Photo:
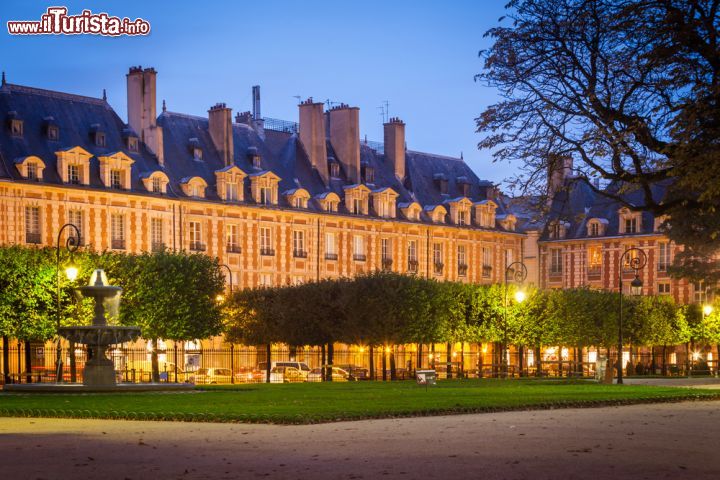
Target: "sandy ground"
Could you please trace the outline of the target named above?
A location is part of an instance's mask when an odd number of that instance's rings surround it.
[[[398,478],[407,479],[611,479],[720,479],[720,402],[708,401],[589,409],[574,409],[348,422],[307,426],[288,426],[85,420],[0,418],[0,451],[2,479],[219,479],[223,478],[354,479]]]

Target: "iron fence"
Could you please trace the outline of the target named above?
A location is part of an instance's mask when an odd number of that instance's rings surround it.
[[[185,348],[184,344],[171,345],[155,351],[160,382],[227,383],[276,383],[298,381],[324,381],[330,376],[330,366],[334,367],[333,380],[412,380],[417,369],[435,369],[439,378],[546,377],[594,377],[597,357],[607,353],[586,349],[547,349],[538,359],[533,349],[511,350],[503,364],[499,347],[475,345],[456,351],[443,345],[410,345],[387,347],[334,346],[331,359],[328,349],[317,347],[292,347],[284,345],[272,345],[269,352],[266,346],[259,347],[230,345],[219,348]],[[13,342],[6,353],[0,347],[0,383],[56,382],[56,344],[28,344]],[[718,375],[718,362],[716,358],[696,358],[686,350],[675,348],[673,352],[651,351],[636,352],[630,357],[624,352],[625,371],[626,375]],[[114,362],[118,382],[152,382],[153,354],[150,348],[120,347],[109,350],[108,356]],[[71,353],[66,345],[62,350],[63,380],[67,382],[82,382],[82,370],[92,351],[80,346]],[[617,356],[611,351],[608,364],[616,366]],[[282,367],[296,367],[301,374],[295,375]]]

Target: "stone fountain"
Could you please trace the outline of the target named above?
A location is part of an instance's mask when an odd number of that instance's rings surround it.
[[[122,291],[120,287],[108,285],[107,279],[103,270],[97,269],[93,274],[88,285],[78,289],[84,298],[93,298],[95,304],[92,325],[86,326],[59,327],[58,334],[78,344],[87,345],[92,351],[92,356],[85,364],[83,375],[83,384],[87,386],[112,386],[116,385],[115,371],[113,362],[107,358],[107,350],[109,346],[135,340],[140,336],[141,331],[139,327],[125,326],[111,326],[107,324],[105,313],[105,301],[120,295]]]
[[[109,285],[103,269],[96,269],[92,275],[89,284],[78,289],[84,298],[92,298],[95,304],[92,326],[59,327],[58,334],[76,343],[86,345],[92,356],[85,364],[83,372],[83,384],[71,383],[60,383],[10,384],[4,386],[3,391],[32,392],[41,392],[45,393],[79,391],[87,392],[130,391],[184,390],[191,389],[193,385],[164,383],[155,384],[151,383],[139,384],[125,383],[117,384],[114,364],[107,356],[107,351],[110,346],[136,340],[141,334],[140,327],[107,325],[105,301],[118,297],[122,291],[120,287]]]

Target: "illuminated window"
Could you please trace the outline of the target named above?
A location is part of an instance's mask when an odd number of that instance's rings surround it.
[[[151,218],[151,241],[152,243],[151,247],[153,251],[161,251],[164,247],[163,222],[161,218]]]
[[[270,227],[260,227],[260,254],[264,256],[274,256],[274,250],[272,247],[272,232]]]
[[[293,256],[297,258],[307,258],[307,253],[305,249],[305,235],[303,230],[294,230],[293,233]]]
[[[67,166],[68,179],[68,183],[73,185],[77,185],[81,184],[81,180],[82,180],[81,176],[80,165],[71,164]]]
[[[25,223],[26,243],[31,244],[37,244],[41,243],[40,222],[40,207],[36,206],[27,206],[25,209]]]
[[[204,251],[205,248],[202,242],[202,227],[201,222],[197,221],[189,221],[190,250],[197,251]]]
[[[125,218],[123,214],[115,213],[111,215],[111,248],[121,250],[125,249]]]
[[[365,250],[365,238],[361,235],[355,235],[353,238],[353,259],[357,261],[363,261],[366,259]]]
[[[561,274],[563,270],[563,266],[562,251],[561,249],[550,249],[550,274]]]
[[[592,246],[588,248],[587,258],[588,266],[588,272],[592,274],[600,273],[602,265],[602,248],[599,246]]]
[[[152,191],[155,193],[162,193],[162,181],[160,177],[156,176],[152,178]]]
[[[38,172],[37,163],[33,162],[28,162],[27,165],[27,173],[26,178],[29,180],[37,180],[39,179]]]
[[[230,201],[237,201],[238,199],[238,184],[234,182],[227,182],[226,185],[226,196],[225,200]]]
[[[110,171],[110,187],[114,189],[121,189],[122,187],[122,171],[120,170],[114,169]]]
[[[338,257],[336,239],[336,234],[328,232],[325,235],[325,258],[331,260],[337,260]]]
[[[240,253],[241,249],[239,243],[239,228],[237,224],[227,224],[227,236],[226,245],[228,253]]]

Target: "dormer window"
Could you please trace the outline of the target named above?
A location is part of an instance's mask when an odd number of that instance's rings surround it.
[[[619,211],[619,229],[621,234],[635,234],[640,233],[642,229],[641,218],[641,214],[638,212],[634,212],[626,208],[621,208]]]
[[[256,203],[266,205],[278,205],[278,185],[281,178],[269,171],[264,172],[254,173],[250,175],[252,198]]]
[[[340,168],[338,163],[330,163],[330,176],[334,178],[339,178],[340,176]]]
[[[82,179],[80,166],[76,164],[71,164],[67,166],[67,183],[73,185],[78,185],[82,183]]]
[[[55,125],[49,125],[47,128],[47,139],[51,141],[58,141],[59,139],[59,127]]]
[[[12,119],[10,122],[11,131],[11,135],[17,137],[22,137],[23,135],[23,120],[17,119]]]
[[[434,182],[441,194],[448,194],[448,181],[446,176],[442,173],[438,173],[433,176]]]
[[[467,178],[468,177],[463,176],[456,178],[456,184],[457,182],[459,192],[462,196],[469,197],[470,195],[470,183]]]
[[[495,228],[495,221],[497,204],[491,200],[484,200],[473,204],[475,220],[474,220],[476,225],[485,228]]]
[[[104,132],[98,132],[100,131],[94,133],[94,141],[96,146],[101,147],[105,147],[106,145],[106,136]]]
[[[447,210],[441,205],[430,205],[425,207],[426,212],[429,217],[433,223],[445,223],[445,218],[447,214]]]
[[[122,151],[103,156],[98,156],[98,160],[100,165],[100,176],[101,180],[106,187],[117,189],[131,189],[131,170],[134,160]]]
[[[205,198],[205,193],[207,186],[206,181],[202,177],[197,176],[193,177],[185,177],[180,181],[180,185],[183,191],[187,196],[197,198]]]
[[[248,147],[247,156],[254,170],[262,170],[261,161],[261,157],[258,151],[257,147],[252,146]]]
[[[254,155],[252,159],[253,167],[255,169],[261,170],[261,159],[259,155]]]
[[[139,142],[138,138],[133,136],[129,136],[128,138],[127,136],[127,147],[130,152],[138,153],[139,149]]]
[[[284,193],[288,202],[292,207],[297,208],[307,208],[308,203],[307,203],[310,196],[309,192],[303,188],[296,188],[298,189],[289,190]]]
[[[362,214],[362,200],[358,198],[353,198],[352,205],[351,213],[356,214]]]
[[[345,195],[345,205],[350,213],[358,215],[368,215],[369,211],[369,201],[370,189],[366,186],[362,184],[353,185],[344,187]]]
[[[39,179],[38,175],[38,171],[37,164],[34,162],[28,162],[27,166],[27,170],[26,179],[35,181]]]
[[[587,235],[591,237],[597,237],[605,235],[605,229],[607,222],[607,220],[603,218],[591,218],[587,224]]]
[[[222,169],[215,171],[216,179],[216,187],[218,195],[222,200],[230,202],[244,201],[244,180],[247,174],[234,164],[225,167]]]
[[[16,159],[15,162],[17,168],[20,174],[25,180],[34,181],[39,181],[42,179],[45,163],[38,156],[29,156]]]
[[[167,187],[169,180],[167,176],[164,172],[157,170],[159,171],[149,172],[142,175],[141,174],[141,178],[147,191],[160,194],[166,193]]]
[[[402,203],[398,205],[402,213],[407,219],[412,221],[416,221],[420,220],[420,213],[422,209],[419,203],[415,202],[409,203]]]
[[[117,189],[122,189],[122,171],[117,169],[114,169],[110,171],[110,188]]]
[[[202,149],[198,147],[194,147],[192,151],[193,155],[193,159],[197,161],[202,161],[203,157],[203,153]]]
[[[338,212],[338,206],[340,201],[340,197],[336,193],[332,192],[326,192],[315,197],[322,210],[329,212]]]
[[[515,231],[517,220],[515,216],[511,214],[507,214],[502,216],[499,221],[502,228],[508,231]]]
[[[369,183],[371,184],[375,182],[374,174],[374,170],[372,167],[368,166],[364,166],[363,169],[363,178],[365,183]]]
[[[459,197],[455,199],[447,201],[446,203],[449,207],[451,220],[453,224],[464,226],[469,224],[469,217],[470,209],[472,206],[472,202],[466,197]]]
[[[564,222],[557,220],[550,222],[548,229],[549,229],[549,235],[550,239],[561,239],[565,238],[567,229],[569,225]]]

